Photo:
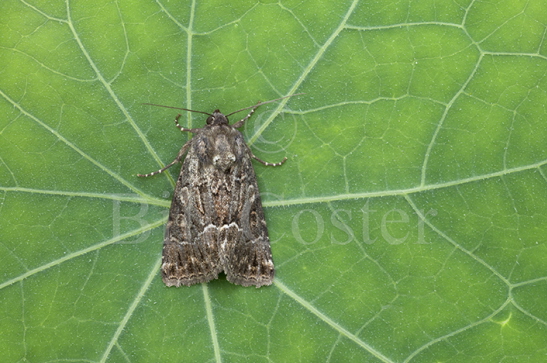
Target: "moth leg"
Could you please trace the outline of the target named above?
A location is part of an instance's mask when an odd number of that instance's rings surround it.
[[[238,128],[244,125],[244,124],[253,114],[260,105],[262,104],[264,104],[259,101],[251,110],[248,115],[239,121],[233,124],[232,127],[237,128]]]
[[[182,127],[179,123],[179,120],[181,116],[181,114],[178,114],[175,119],[175,123],[176,127],[180,129],[181,131],[188,132],[196,133],[199,129],[199,128],[194,129],[190,129]]]
[[[166,170],[170,167],[174,165],[175,163],[179,162],[187,151],[191,143],[191,139],[189,141],[185,143],[179,152],[177,156],[171,163],[167,165],[163,168],[157,171],[151,173],[145,174],[137,174],[137,176],[142,177],[147,177],[155,175],[161,173]]]
[[[253,114],[260,105],[264,104],[259,101],[251,110],[247,116],[241,120],[233,124],[232,127],[237,128],[241,127]],[[250,149],[249,150],[249,151],[253,159],[254,159],[266,166],[280,166],[287,160],[286,156],[281,162],[275,163],[270,163],[262,160],[254,155]]]
[[[262,160],[257,157],[253,154],[251,154],[252,158],[266,166],[280,166],[286,162],[287,158],[286,156],[281,162],[274,163],[270,163]]]

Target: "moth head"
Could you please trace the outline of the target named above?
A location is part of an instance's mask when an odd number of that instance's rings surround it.
[[[213,115],[209,116],[206,121],[207,125],[228,125],[228,121],[227,117],[223,114],[218,110],[218,109],[214,111]]]

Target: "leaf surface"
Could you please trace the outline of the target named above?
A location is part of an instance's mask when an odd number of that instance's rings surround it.
[[[0,321],[0,361],[211,361],[456,362],[541,361],[546,356],[547,164],[547,66],[544,40],[547,6],[543,1],[371,1],[193,2],[109,1],[80,2],[5,0],[0,3]],[[277,274],[273,286],[256,289],[231,285],[223,277],[208,284],[166,289],[159,275],[162,235],[179,165],[164,174],[141,180],[135,174],[155,171],[172,160],[187,138],[172,125],[177,111],[141,104],[156,103],[210,112],[217,108],[226,113],[263,101],[301,92],[306,94],[261,107],[242,130],[257,157],[272,162],[290,158],[281,168],[269,168],[255,163],[268,223]],[[204,115],[183,112],[181,123],[189,128],[204,125]],[[232,115],[232,123],[246,115]]]

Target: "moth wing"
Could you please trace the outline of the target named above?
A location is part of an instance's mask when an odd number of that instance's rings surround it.
[[[271,284],[274,276],[274,268],[267,229],[257,183],[251,160],[253,155],[238,130],[226,127],[222,132],[205,129],[196,133],[182,167],[171,206],[164,241],[162,264],[162,275],[164,283],[168,286],[190,285],[209,281],[217,278],[219,273],[225,271],[228,281],[241,285],[258,287]],[[234,158],[220,158],[215,161],[209,154],[211,142],[233,151]]]
[[[271,284],[274,276],[274,267],[267,228],[256,178],[251,161],[251,152],[245,144],[249,157],[243,159],[237,171],[241,186],[239,190],[240,195],[236,199],[240,200],[241,212],[236,222],[222,227],[220,231],[220,241],[225,258],[223,262],[227,280],[235,284],[258,287]]]
[[[184,285],[189,286],[193,284],[205,282],[218,278],[218,274],[222,271],[222,264],[219,257],[218,230],[214,224],[208,223],[202,218],[203,211],[199,210],[201,194],[198,186],[205,181],[190,177],[199,173],[199,160],[193,153],[193,148],[191,148],[184,162],[178,179],[169,214],[164,240],[162,260],[162,279],[167,286],[179,286]]]

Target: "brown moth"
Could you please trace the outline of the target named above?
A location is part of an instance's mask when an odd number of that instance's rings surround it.
[[[182,131],[194,133],[193,137],[182,147],[175,160],[162,169],[152,173],[138,176],[147,177],[160,173],[183,159],[186,154],[174,192],[164,239],[161,271],[164,283],[168,286],[180,286],[206,282],[218,278],[219,273],[224,272],[228,281],[244,286],[257,286],[270,285],[274,277],[274,267],[268,234],[256,178],[251,160],[254,159],[267,166],[281,166],[287,158],[278,163],[267,163],[254,155],[238,130],[253,114],[259,106],[292,96],[288,96],[265,102],[224,115],[218,109],[211,113],[182,109],[187,111],[203,113],[209,116],[203,128],[187,129],[179,125],[180,113],[175,120],[176,126]],[[227,117],[245,109],[251,109],[248,115],[231,126]]]

